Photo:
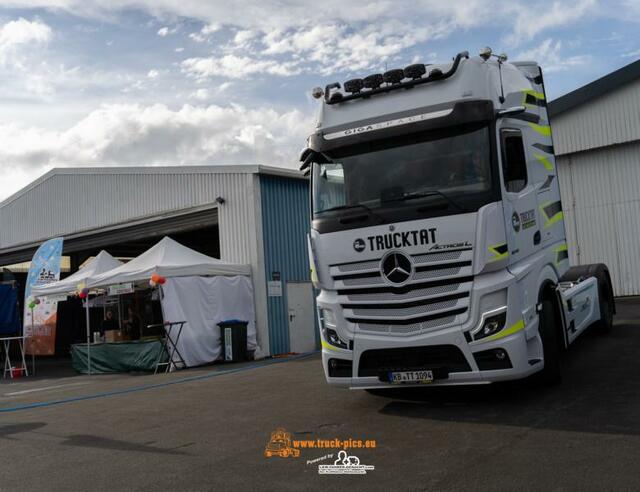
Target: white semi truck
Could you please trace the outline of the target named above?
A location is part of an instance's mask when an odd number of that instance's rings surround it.
[[[476,58],[460,52],[451,63],[436,65],[417,64],[312,90],[315,98],[322,99],[317,126],[301,156],[302,168],[310,172],[312,223],[309,241],[312,276],[319,293],[317,299],[324,371],[329,385],[369,389],[429,383],[435,385],[480,384],[527,377],[535,373],[549,383],[560,380],[563,352],[590,324],[605,332],[611,329],[615,306],[609,272],[604,264],[570,267],[554,152],[542,73],[536,62],[507,62],[506,55],[495,56],[485,47]]]

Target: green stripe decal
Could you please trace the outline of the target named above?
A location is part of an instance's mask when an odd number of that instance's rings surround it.
[[[555,248],[556,258],[556,264],[558,264],[563,261],[568,259],[569,255],[568,254],[568,247],[566,243],[565,243]]]
[[[543,136],[550,137],[551,135],[551,127],[548,125],[540,125],[533,123],[530,122],[529,125],[534,131]]]
[[[547,145],[540,143],[533,143],[532,146],[546,153],[550,154],[554,154],[554,149],[552,145]]]
[[[541,205],[540,209],[543,215],[546,219],[544,226],[544,228],[550,227],[563,219],[563,213],[562,208],[561,201],[557,201],[555,202],[548,202]]]
[[[510,327],[505,329],[500,332],[485,339],[482,339],[482,341],[492,341],[500,339],[509,336],[518,332],[525,329],[524,321],[525,320],[521,319]]]
[[[321,339],[321,343],[322,347],[327,349],[330,350],[339,352],[341,350],[331,345],[327,342],[325,340]]]
[[[549,171],[553,171],[554,167],[547,157],[541,154],[535,153],[533,153],[534,157]]]
[[[526,106],[533,107],[539,106],[543,107],[547,106],[546,105],[545,95],[543,93],[532,90],[524,90],[523,93],[522,104]]]
[[[536,99],[543,100],[545,99],[545,97],[544,93],[535,91],[536,90],[530,89],[528,90],[524,90],[523,92],[526,97],[527,94],[532,96]]]
[[[506,243],[500,243],[495,245],[489,246],[488,250],[495,256],[488,261],[490,262],[498,261],[504,259],[505,259],[509,256],[508,247]]]

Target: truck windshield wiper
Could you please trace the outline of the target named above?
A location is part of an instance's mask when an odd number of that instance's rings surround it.
[[[466,211],[466,208],[465,208],[449,197],[449,196],[438,190],[431,190],[423,192],[408,193],[401,197],[395,200],[404,201],[421,198],[433,196],[439,196],[446,200],[450,204],[455,208],[461,211]]]

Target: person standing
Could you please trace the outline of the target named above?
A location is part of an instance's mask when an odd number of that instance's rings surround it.
[[[128,307],[127,313],[128,317],[123,321],[125,332],[131,340],[138,340],[140,337],[140,326],[141,324],[139,316],[135,313],[132,307]]]

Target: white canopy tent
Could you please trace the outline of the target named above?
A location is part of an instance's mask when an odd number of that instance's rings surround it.
[[[253,292],[249,265],[228,263],[202,254],[180,244],[166,236],[157,244],[131,261],[103,274],[92,277],[86,282],[89,289],[105,288],[111,285],[124,283],[147,284],[152,275],[156,274],[166,278],[166,284],[161,287],[163,294],[161,301],[165,322],[175,322],[186,321],[177,346],[187,366],[195,366],[215,361],[220,356],[221,350],[219,322],[234,319],[247,321],[247,340],[248,350],[256,350],[256,336]]]
[[[165,237],[153,247],[127,263],[119,267],[90,279],[87,283],[88,288],[101,287],[128,282],[147,282],[154,273],[167,278],[193,276],[233,276],[237,275],[250,276],[250,265],[234,264],[207,256],[184,246],[170,238]]]
[[[44,297],[50,295],[68,294],[77,291],[77,286],[82,283],[87,284],[90,279],[96,276],[114,269],[124,264],[116,259],[107,252],[103,250],[97,256],[92,259],[82,268],[73,274],[59,281],[40,286],[34,286],[31,292],[34,297]]]
[[[103,250],[82,268],[75,273],[62,280],[41,286],[34,286],[31,292],[34,297],[42,297],[75,293],[78,289],[78,284],[88,284],[89,280],[95,276],[102,274],[123,265],[123,263],[116,259],[107,252]],[[86,331],[86,338],[88,358],[88,371],[91,375],[90,334],[89,307],[88,298],[85,303]]]

